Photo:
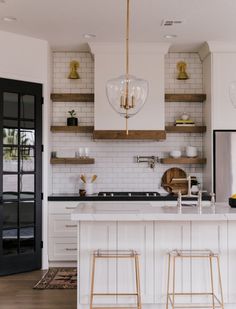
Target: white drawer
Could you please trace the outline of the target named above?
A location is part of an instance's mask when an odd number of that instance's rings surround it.
[[[49,213],[52,214],[71,214],[77,206],[79,203],[79,201],[71,202],[63,201],[61,202],[49,202]]]
[[[77,224],[70,219],[70,215],[54,215],[54,214],[49,216],[49,237],[75,237],[76,239],[77,233]]]
[[[75,238],[49,238],[49,260],[52,261],[76,261],[77,259],[77,239]]]

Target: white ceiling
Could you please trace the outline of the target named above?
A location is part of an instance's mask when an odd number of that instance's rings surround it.
[[[83,33],[93,33],[98,36],[90,41],[101,42],[122,42],[124,39],[124,32],[126,0],[5,0],[5,3],[0,3],[0,30],[12,32],[26,35],[47,40],[54,50],[86,50],[88,39],[84,39]],[[172,42],[171,51],[196,51],[204,41],[236,41],[236,20],[235,16],[236,8],[236,0],[131,0],[131,36],[130,40],[133,42]],[[170,27],[161,27],[161,23],[163,19],[178,19],[185,20],[183,24]],[[3,16],[13,16],[17,18],[16,22],[7,23],[2,21]],[[163,39],[164,34],[176,34],[178,37],[171,40]]]

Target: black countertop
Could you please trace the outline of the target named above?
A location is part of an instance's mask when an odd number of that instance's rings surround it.
[[[127,196],[116,196],[110,197],[98,196],[98,194],[96,194],[85,196],[79,196],[79,194],[56,194],[48,196],[48,201],[176,201],[178,196],[170,194],[157,196],[148,196],[150,197],[142,196],[135,196],[131,197]],[[202,195],[202,200],[210,200],[211,198],[209,195],[205,194]],[[195,197],[182,197],[182,200],[196,200],[197,196]]]

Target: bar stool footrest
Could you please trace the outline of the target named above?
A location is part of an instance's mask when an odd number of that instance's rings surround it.
[[[168,293],[168,298],[171,304],[170,304],[173,308],[173,303],[172,298],[174,294],[176,296],[174,297],[183,296],[214,296],[215,302],[215,308],[222,308],[222,303],[215,294],[213,294],[210,292],[203,292],[187,293],[181,292],[173,294],[174,293]],[[187,308],[185,309],[194,308],[212,308],[212,303],[187,303],[181,304],[175,303],[174,307],[175,309],[180,308]]]
[[[136,296],[139,294],[137,293],[93,293],[92,296]]]
[[[100,307],[92,307],[92,309],[135,309],[139,307],[135,306],[126,306],[128,307],[120,306],[121,307],[117,306],[108,306],[106,307],[102,306]]]

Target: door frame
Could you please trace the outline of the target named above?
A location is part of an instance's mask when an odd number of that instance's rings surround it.
[[[35,190],[35,217],[38,218],[34,220],[35,225],[34,229],[35,233],[35,253],[24,254],[22,258],[18,254],[18,258],[22,264],[22,270],[28,271],[31,270],[29,266],[32,262],[33,254],[37,257],[33,267],[39,269],[42,267],[42,231],[43,225],[42,216],[43,202],[42,197],[43,175],[43,166],[42,145],[43,127],[42,118],[43,112],[42,105],[43,85],[39,83],[2,78],[0,78],[0,102],[3,102],[3,92],[15,92],[21,95],[26,94],[35,96],[37,101],[35,105],[35,175]],[[15,255],[13,256],[8,255],[3,258],[2,251],[2,231],[0,228],[0,263],[1,260],[11,267],[12,271],[9,273],[13,273],[17,272],[17,268],[13,262]],[[3,171],[3,157],[2,159],[3,151],[3,130],[0,130],[0,171]],[[0,201],[0,226],[3,226],[3,212],[2,201]],[[2,195],[2,175],[0,175],[0,192]],[[3,115],[3,104],[0,104],[0,114]],[[0,117],[0,128],[3,128],[3,118]]]

